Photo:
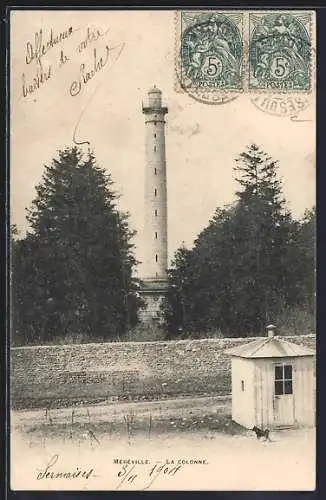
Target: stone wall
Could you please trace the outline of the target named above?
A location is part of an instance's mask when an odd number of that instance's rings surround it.
[[[253,339],[234,338],[236,339],[212,339],[154,342],[105,343],[11,348],[11,394],[13,407],[46,406],[68,404],[75,402],[89,402],[110,399],[154,399],[186,395],[229,394],[231,389],[230,358],[224,351],[228,348],[248,342]],[[315,335],[307,335],[298,337],[288,337],[293,342],[315,348]]]

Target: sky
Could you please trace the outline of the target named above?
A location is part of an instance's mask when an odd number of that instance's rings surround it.
[[[205,227],[217,208],[233,201],[236,184],[233,177],[234,159],[253,141],[279,162],[284,195],[294,216],[299,217],[315,203],[315,121],[314,94],[310,98],[310,106],[299,116],[307,121],[294,122],[287,117],[273,116],[256,108],[251,101],[252,95],[244,94],[231,102],[220,105],[203,104],[176,90],[175,80],[176,46],[175,14],[171,11],[41,11],[15,11],[11,13],[11,78],[10,95],[11,103],[10,156],[11,176],[11,221],[23,231],[27,229],[26,210],[35,196],[35,187],[41,180],[44,169],[60,149],[73,144],[73,133],[78,141],[89,141],[99,164],[111,173],[116,189],[120,194],[119,208],[130,213],[130,226],[138,232],[135,239],[137,258],[141,261],[146,242],[143,232],[144,202],[145,128],[141,107],[148,90],[155,84],[163,91],[163,100],[169,108],[166,127],[166,145],[168,196],[168,250],[170,259],[183,241],[189,247],[200,231]],[[47,74],[51,65],[50,77],[33,92],[26,95],[26,88],[36,75],[38,66],[36,46],[40,43],[40,29],[43,45],[50,39],[51,29],[54,36],[69,30],[70,26],[73,31],[62,42],[49,49],[41,58],[43,71]],[[106,44],[112,48],[107,64],[84,84],[77,95],[73,95],[80,77],[80,64],[85,64],[85,71],[93,67],[95,46],[98,59],[106,57]],[[98,38],[86,44],[87,29]],[[60,60],[66,57],[66,62],[60,65]]]

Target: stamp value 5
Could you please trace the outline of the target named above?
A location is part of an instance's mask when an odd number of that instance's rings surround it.
[[[310,90],[311,80],[311,13],[302,11],[293,12],[278,11],[274,12],[249,12],[249,90],[287,91],[302,91],[306,92]]]
[[[213,91],[219,90],[228,91],[242,91],[243,63],[243,16],[242,12],[227,13],[214,11],[208,12],[191,12],[183,11],[180,16],[181,28],[180,32],[181,36],[179,57],[181,58],[181,86],[185,89]]]

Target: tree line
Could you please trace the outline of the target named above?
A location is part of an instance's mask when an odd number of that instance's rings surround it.
[[[272,322],[291,333],[306,333],[314,331],[315,268],[315,209],[307,210],[301,220],[295,220],[287,207],[278,173],[279,164],[253,143],[235,161],[234,174],[239,187],[233,204],[217,209],[212,218],[196,239],[192,249],[181,248],[177,251],[169,273],[170,288],[163,311],[170,336],[189,334],[196,336],[219,331],[223,336],[248,336],[263,333],[267,324]]]
[[[27,212],[28,231],[22,238],[13,226],[11,234],[11,328],[13,345],[52,342],[62,339],[87,341],[123,339],[132,331],[137,329],[140,308],[145,306],[139,295],[139,282],[133,277],[137,262],[134,255],[133,232],[129,227],[129,215],[117,209],[118,197],[110,174],[98,165],[92,152],[84,153],[76,147],[61,150],[51,163],[45,166],[42,180],[36,188],[36,196]],[[242,336],[259,334],[268,322],[277,322],[293,330],[313,328],[314,317],[315,209],[307,211],[302,219],[295,220],[287,208],[278,174],[278,162],[273,160],[256,145],[252,145],[236,159],[234,171],[239,188],[231,205],[218,208],[206,227],[201,231],[190,250],[182,246],[176,251],[169,273],[169,289],[161,311],[165,325],[160,334],[162,338],[208,336],[217,332],[225,336]],[[148,325],[149,335],[155,325]]]

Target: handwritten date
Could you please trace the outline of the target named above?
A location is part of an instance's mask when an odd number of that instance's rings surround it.
[[[148,469],[145,475],[146,479],[145,487],[143,489],[145,490],[150,488],[159,476],[164,476],[173,477],[182,469],[182,465],[171,465],[167,463],[161,464],[158,461],[155,465]],[[121,480],[117,486],[117,490],[124,484],[136,484],[143,475],[139,473],[139,469],[136,468],[136,465],[131,465],[124,464],[120,470],[117,475]]]

